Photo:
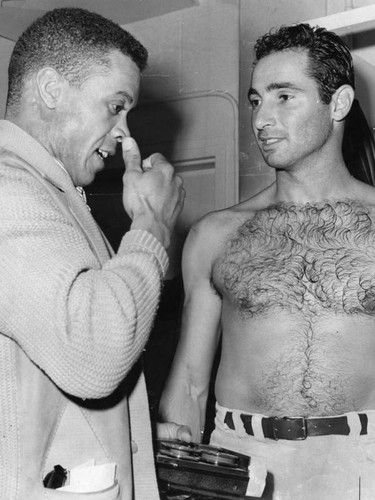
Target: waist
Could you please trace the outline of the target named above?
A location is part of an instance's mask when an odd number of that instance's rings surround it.
[[[220,422],[221,426],[228,430],[233,431],[239,437],[254,436],[255,438],[277,440],[303,440],[320,436],[327,436],[332,435],[347,436],[352,435],[359,436],[363,436],[368,434],[371,427],[375,426],[375,410],[368,411],[352,412],[346,414],[335,416],[311,417],[292,417],[288,416],[278,417],[247,413],[222,407],[216,404],[216,422]]]

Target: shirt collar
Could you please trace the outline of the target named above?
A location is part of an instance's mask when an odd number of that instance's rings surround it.
[[[86,194],[83,187],[79,186],[75,186],[75,188],[78,193],[87,205],[87,199]],[[56,162],[59,166],[66,174],[72,181],[71,177],[69,173],[64,166],[62,162],[55,157],[54,158]]]

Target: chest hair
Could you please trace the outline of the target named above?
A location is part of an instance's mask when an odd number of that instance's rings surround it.
[[[221,292],[226,294],[244,316],[252,316],[278,309],[313,315],[322,308],[338,313],[375,315],[375,246],[374,209],[369,209],[354,201],[340,201],[332,203],[298,205],[281,203],[259,212],[251,219],[242,224],[228,242],[224,257],[220,261],[218,267]]]

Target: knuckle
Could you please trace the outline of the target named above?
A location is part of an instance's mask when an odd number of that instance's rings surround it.
[[[169,162],[165,161],[163,161],[162,165],[161,163],[162,168],[168,176],[169,175],[173,175],[174,173],[174,168]]]
[[[148,159],[149,159],[151,164],[154,165],[154,164],[166,162],[165,156],[158,152],[151,154]]]

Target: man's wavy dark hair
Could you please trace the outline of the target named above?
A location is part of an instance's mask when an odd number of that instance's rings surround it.
[[[256,58],[253,65],[256,65],[258,61],[266,56],[276,52],[287,50],[306,51],[309,58],[309,64],[308,73],[317,82],[321,99],[323,103],[328,104],[331,100],[332,94],[342,85],[347,84],[355,88],[355,80],[353,62],[349,49],[342,39],[336,34],[321,27],[313,27],[304,23],[288,26],[283,26],[275,31],[271,31],[258,39],[254,48]]]
[[[101,66],[104,70],[110,67],[109,53],[113,50],[117,50],[132,59],[142,72],[147,66],[148,50],[129,33],[116,23],[98,14],[79,8],[58,8],[50,11],[37,19],[25,30],[16,43],[11,56],[8,71],[8,88],[7,107],[15,107],[19,104],[26,79],[33,73],[44,67],[52,67],[58,71],[73,85],[79,87],[92,73],[94,67]]]

